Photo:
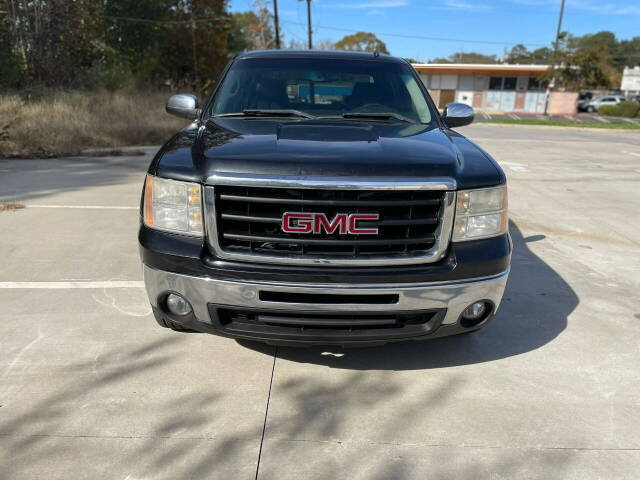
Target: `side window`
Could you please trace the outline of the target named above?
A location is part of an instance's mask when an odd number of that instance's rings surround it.
[[[539,90],[540,86],[540,83],[538,79],[534,77],[529,77],[528,86],[528,90],[531,91],[535,91]]]
[[[515,90],[516,86],[516,77],[505,77],[504,80],[504,85],[503,89],[506,90]]]
[[[502,88],[502,83],[503,77],[491,77],[489,83],[489,90],[501,90]]]

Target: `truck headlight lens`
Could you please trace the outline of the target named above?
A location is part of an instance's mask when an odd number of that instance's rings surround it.
[[[458,191],[457,196],[456,212],[453,235],[453,241],[464,241],[500,235],[508,231],[507,216],[507,189],[506,184],[498,187]]]
[[[145,185],[143,211],[144,222],[148,227],[172,232],[199,236],[203,235],[201,196],[201,185],[194,183],[164,179],[147,174]]]

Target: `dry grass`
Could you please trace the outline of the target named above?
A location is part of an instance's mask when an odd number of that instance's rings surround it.
[[[132,91],[108,92],[104,91],[90,92],[70,92],[52,91],[37,100],[25,101],[15,94],[0,95],[0,132],[7,123],[10,127],[4,137],[0,137],[0,157],[41,157],[79,154],[84,148],[160,144],[185,125],[186,121],[167,115],[163,108],[169,95],[164,92]]]
[[[10,211],[17,210],[25,208],[25,205],[20,203],[13,202],[10,202],[6,203],[0,204],[0,212],[5,211]]]

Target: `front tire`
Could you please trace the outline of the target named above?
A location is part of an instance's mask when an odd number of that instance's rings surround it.
[[[589,106],[588,108],[587,106],[587,112],[591,113],[595,113],[596,110],[595,109],[593,106]]]

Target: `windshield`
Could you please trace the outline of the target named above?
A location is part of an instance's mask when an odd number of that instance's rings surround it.
[[[318,117],[341,117],[345,114],[361,114],[353,116],[362,119],[362,114],[370,113],[374,114],[391,113],[417,123],[429,123],[434,119],[429,105],[409,66],[400,63],[360,60],[296,58],[247,58],[236,61],[227,74],[209,110],[209,115],[241,113],[245,110],[294,110]]]

